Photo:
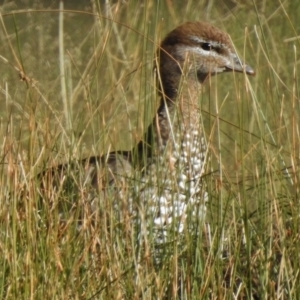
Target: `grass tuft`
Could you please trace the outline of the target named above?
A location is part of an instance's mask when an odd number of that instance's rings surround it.
[[[25,3],[3,4],[1,8],[0,62],[1,66],[0,99],[1,103],[0,120],[0,293],[0,299],[257,299],[296,299],[300,293],[299,280],[299,195],[300,119],[298,70],[297,0],[288,3],[263,1],[256,5],[250,1],[240,4],[227,1],[217,4],[191,1],[181,2],[93,1],[74,4],[65,3],[60,31],[58,26],[59,8],[33,0]],[[155,228],[144,229],[151,219],[144,209],[145,204],[139,196],[142,188],[140,174],[131,180],[118,182],[125,196],[121,197],[114,188],[91,195],[86,181],[86,168],[76,163],[77,159],[106,153],[117,149],[128,150],[139,140],[158,106],[152,69],[154,53],[161,38],[176,25],[189,20],[206,20],[229,32],[240,54],[256,71],[256,77],[248,78],[231,74],[217,76],[205,87],[201,99],[201,112],[211,155],[205,176],[209,197],[207,220],[203,223],[187,220],[193,228],[178,236],[175,224],[169,233],[169,240],[160,248],[155,243]],[[64,162],[72,162],[71,166],[54,187],[51,179],[42,190],[40,172]],[[128,207],[128,197],[133,198],[133,207]]]

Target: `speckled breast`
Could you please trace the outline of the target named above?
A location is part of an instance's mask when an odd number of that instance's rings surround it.
[[[160,142],[159,150],[150,167],[145,178],[146,185],[141,194],[144,204],[144,209],[147,210],[147,218],[152,218],[154,227],[161,231],[163,237],[167,238],[169,230],[176,230],[179,234],[183,231],[190,217],[197,219],[197,224],[204,221],[206,213],[206,204],[208,196],[205,191],[202,179],[206,162],[207,152],[207,145],[199,122],[188,126],[183,125],[173,126],[170,131],[168,140],[165,142]]]

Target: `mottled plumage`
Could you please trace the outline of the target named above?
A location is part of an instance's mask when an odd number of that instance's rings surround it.
[[[168,34],[162,42],[157,54],[158,68],[158,80],[161,102],[153,122],[149,127],[145,137],[138,146],[140,152],[149,156],[151,161],[144,176],[145,186],[141,192],[141,197],[144,201],[145,209],[151,212],[154,223],[161,232],[161,237],[165,238],[175,219],[178,232],[182,232],[186,226],[187,215],[196,217],[197,222],[204,221],[206,210],[205,204],[208,199],[202,180],[208,155],[207,144],[202,124],[200,103],[199,99],[202,85],[209,76],[228,71],[244,72],[253,76],[254,72],[249,66],[243,64],[238,57],[227,34],[207,23],[201,22],[188,22],[178,27]]]

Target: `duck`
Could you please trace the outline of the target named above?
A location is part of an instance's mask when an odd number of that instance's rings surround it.
[[[156,73],[158,94],[160,99],[158,108],[152,122],[148,127],[142,139],[130,151],[120,151],[112,152],[102,156],[94,156],[75,163],[75,168],[79,166],[84,170],[82,182],[90,184],[98,193],[105,191],[107,187],[112,187],[118,194],[129,186],[134,186],[135,194],[139,195],[138,205],[140,213],[144,215],[144,219],[151,220],[152,224],[160,233],[159,241],[166,241],[170,227],[181,233],[191,223],[188,216],[192,215],[199,222],[205,221],[207,201],[209,197],[203,179],[209,155],[209,149],[204,130],[201,117],[201,91],[203,86],[211,77],[221,73],[239,73],[247,75],[255,75],[255,70],[242,61],[236,52],[229,35],[208,22],[197,21],[184,23],[171,31],[162,41],[156,53],[154,69]],[[44,186],[52,185],[54,179],[61,183],[64,176],[70,169],[70,164],[63,164],[43,171],[42,180]],[[125,197],[128,202],[128,206],[132,207],[132,200]],[[136,178],[140,178],[140,184],[136,184]]]

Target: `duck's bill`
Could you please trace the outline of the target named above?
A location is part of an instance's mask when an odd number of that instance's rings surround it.
[[[233,61],[228,62],[228,63],[225,67],[227,71],[241,72],[245,72],[247,75],[251,75],[254,76],[255,74],[255,72],[253,68],[246,64],[236,56],[231,60]]]

